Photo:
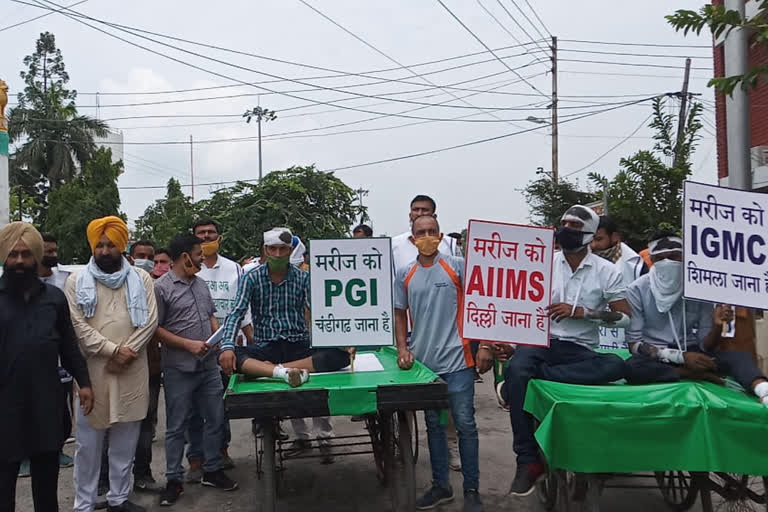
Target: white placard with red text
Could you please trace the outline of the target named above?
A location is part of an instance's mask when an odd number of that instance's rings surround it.
[[[546,311],[551,299],[551,281],[554,238],[553,229],[476,220],[470,220],[467,236],[464,288],[465,294],[462,315],[462,337],[469,340],[502,342],[549,347],[549,329],[550,321]]]

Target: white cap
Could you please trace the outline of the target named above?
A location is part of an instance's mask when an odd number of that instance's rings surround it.
[[[587,206],[579,205],[574,205],[567,210],[562,216],[562,220],[579,222],[583,223],[583,227],[581,231],[585,233],[583,237],[584,246],[585,245],[589,244],[593,239],[599,225],[600,219],[596,212]]]
[[[264,240],[264,245],[267,246],[284,245],[291,246],[293,238],[291,231],[287,228],[277,227],[263,233]]]

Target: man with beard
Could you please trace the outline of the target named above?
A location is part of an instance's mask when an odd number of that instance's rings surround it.
[[[576,205],[569,208],[562,217],[556,236],[562,250],[554,256],[553,265],[551,301],[548,311],[551,320],[550,347],[518,346],[505,371],[505,397],[510,406],[510,416],[514,437],[513,448],[517,455],[517,471],[509,493],[515,496],[527,496],[534,490],[536,482],[545,472],[534,435],[532,417],[523,408],[528,381],[536,378],[565,383],[589,385],[604,384],[623,378],[625,374],[625,362],[617,355],[594,352],[599,342],[599,325],[625,327],[629,325],[630,308],[625,297],[626,291],[621,274],[612,263],[593,254],[588,247],[600,223],[597,214],[588,207]]]
[[[32,225],[16,221],[0,229],[0,261],[5,266],[0,282],[0,409],[5,416],[0,425],[0,435],[5,441],[0,449],[0,511],[15,511],[16,478],[23,458],[31,461],[32,492],[36,512],[58,511],[57,492],[60,451],[71,427],[69,413],[65,405],[57,370],[58,360],[78,381],[81,415],[89,415],[94,404],[87,367],[78,347],[71,323],[68,305],[63,293],[56,287],[42,283],[38,278],[38,266],[43,256],[43,239]]]
[[[87,236],[93,255],[85,269],[71,275],[67,282],[66,291],[74,328],[96,389],[94,411],[88,418],[78,411],[77,420],[74,485],[75,489],[74,512],[92,512],[97,493],[101,456],[105,433],[109,428],[109,471],[110,489],[107,494],[108,510],[116,512],[143,512],[143,508],[128,501],[131,485],[131,470],[142,420],[146,417],[149,403],[149,380],[146,347],[157,327],[157,310],[151,277],[144,271],[133,267],[123,256],[128,240],[128,228],[122,219],[112,216],[92,221],[87,227]]]
[[[627,381],[631,384],[643,384],[655,382],[676,382],[682,379],[697,379],[722,383],[721,375],[733,376],[744,389],[752,391],[768,407],[768,381],[747,352],[721,350],[723,325],[733,320],[733,311],[730,307],[692,300],[683,299],[683,241],[673,232],[661,231],[654,234],[649,245],[653,265],[649,273],[632,283],[626,291],[633,315],[626,335],[632,356],[627,362]]]

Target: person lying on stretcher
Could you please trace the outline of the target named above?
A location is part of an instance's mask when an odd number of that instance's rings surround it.
[[[235,306],[225,322],[223,338],[219,360],[222,370],[230,376],[234,371],[257,377],[273,377],[283,380],[293,387],[299,386],[307,381],[311,372],[331,372],[340,370],[350,364],[350,352],[337,349],[311,349],[306,315],[310,299],[310,274],[289,263],[293,234],[286,228],[274,228],[264,233],[264,253],[267,257],[267,263],[246,273],[240,280]],[[254,344],[243,347],[235,347],[235,340],[242,318],[250,305],[253,318]]]
[[[628,345],[633,356],[627,361],[627,381],[631,384],[674,382],[684,379],[705,380],[722,384],[722,376],[732,376],[744,389],[753,391],[763,404],[768,406],[768,382],[748,353],[723,350],[722,326],[734,320],[731,307],[686,299],[682,298],[683,282],[683,241],[672,232],[661,231],[654,234],[649,244],[650,253],[653,264],[650,272],[630,284],[626,292],[632,313],[629,327],[626,332]]]

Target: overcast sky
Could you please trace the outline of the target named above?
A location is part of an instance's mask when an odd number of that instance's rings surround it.
[[[278,112],[278,120],[264,125],[264,172],[315,163],[319,169],[333,169],[454,146],[537,127],[527,116],[547,118],[551,80],[546,43],[530,44],[551,32],[560,39],[560,173],[563,177],[588,165],[617,144],[621,144],[589,168],[570,177],[585,185],[589,169],[613,177],[621,157],[652,147],[651,129],[642,125],[651,112],[648,102],[580,119],[571,118],[681,88],[684,56],[694,56],[691,89],[705,100],[705,131],[694,159],[694,180],[716,183],[713,93],[705,86],[712,73],[710,48],[639,47],[584,43],[572,40],[709,46],[710,37],[678,36],[663,18],[677,8],[698,9],[703,0],[650,0],[633,4],[600,0],[530,0],[547,29],[538,22],[524,0],[515,0],[537,28],[529,24],[511,0],[442,0],[479,39],[493,49],[528,44],[498,51],[506,66],[484,51],[484,47],[435,0],[354,1],[350,0],[306,1],[380,51],[375,51],[297,0],[203,2],[196,0],[130,1],[89,0],[73,8],[91,17],[193,41],[330,70],[368,75],[317,79],[338,73],[280,63],[152,36],[148,37],[221,61],[214,62],[92,22],[94,26],[203,69],[195,69],[113,38],[57,13],[4,31],[9,26],[45,13],[38,8],[2,0],[0,76],[8,82],[12,94],[20,91],[24,56],[30,54],[41,31],[52,31],[65,60],[81,113],[106,119],[136,116],[158,117],[107,121],[125,136],[125,170],[120,187],[163,186],[172,175],[189,185],[190,145],[145,145],[140,142],[208,141],[256,136],[256,128],[236,117],[259,103]],[[350,186],[371,191],[365,201],[377,233],[397,234],[407,229],[408,201],[418,193],[435,197],[444,232],[462,229],[470,218],[527,223],[529,210],[519,190],[536,175],[536,167],[551,168],[550,128],[543,124],[538,130],[436,154],[336,172]],[[198,184],[258,177],[257,141],[194,144],[195,199],[205,198],[215,187]],[[123,209],[133,222],[165,190],[121,189]],[[119,105],[237,95],[245,97],[124,107]],[[355,124],[306,132],[270,141],[269,135],[346,124]],[[145,93],[233,85],[237,87],[159,94]],[[582,50],[669,56],[661,57],[586,53]],[[474,53],[478,55],[431,64],[424,63]],[[447,92],[425,83],[425,79],[437,85],[455,85]],[[317,135],[352,130],[366,131],[322,136]],[[623,65],[571,61],[612,61]],[[394,113],[400,114],[362,122],[357,121]],[[241,82],[261,82],[262,90]],[[486,7],[504,28],[482,9]]]

